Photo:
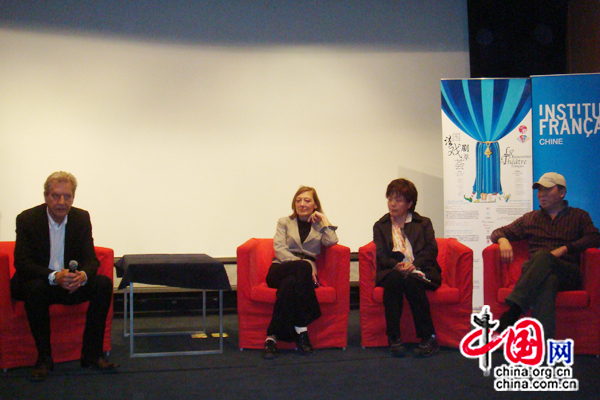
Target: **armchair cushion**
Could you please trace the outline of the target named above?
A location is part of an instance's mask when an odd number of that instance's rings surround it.
[[[442,283],[441,287],[434,291],[427,292],[430,304],[458,304],[460,300],[460,296],[459,289],[448,286],[448,284]],[[373,298],[375,302],[383,304],[383,297],[384,289],[381,287],[375,287],[373,294]]]
[[[276,289],[269,288],[265,281],[256,286],[252,287],[251,292],[250,298],[254,301],[267,303],[274,304],[276,299]],[[329,287],[325,287],[321,286],[316,289],[316,293],[319,303],[334,303],[336,299],[336,292],[335,288]]]
[[[580,290],[578,291],[560,292],[557,296],[555,305],[558,307],[581,308],[588,308],[590,301],[590,297],[588,293],[584,291]],[[514,288],[514,284],[507,288],[502,288],[498,290],[498,303],[505,303],[505,301],[508,296]]]

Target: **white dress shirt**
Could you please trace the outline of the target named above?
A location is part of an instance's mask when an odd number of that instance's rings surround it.
[[[54,270],[48,277],[49,281],[51,285],[57,285],[54,282],[56,273],[64,269],[64,253],[65,237],[66,225],[68,221],[68,214],[59,225],[51,216],[47,210],[50,238],[50,256],[49,269]]]

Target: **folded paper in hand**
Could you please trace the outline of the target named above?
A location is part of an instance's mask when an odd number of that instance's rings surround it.
[[[426,277],[425,273],[422,272],[422,271],[414,269],[408,276],[409,277],[417,280],[424,283],[427,286],[434,287],[432,288],[437,288],[437,286],[431,282],[431,280]]]

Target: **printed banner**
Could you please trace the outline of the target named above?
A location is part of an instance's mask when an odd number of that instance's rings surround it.
[[[534,138],[533,145],[533,178],[538,179],[544,172],[557,172],[563,175],[567,182],[567,193],[566,198],[571,206],[581,208],[589,212],[595,225],[600,227],[600,203],[597,196],[600,183],[600,165],[597,158],[600,151],[600,74],[584,74],[582,75],[568,75],[532,77]],[[537,197],[534,202],[534,207],[539,208]]]
[[[470,80],[441,80],[444,183],[444,220],[445,238],[453,237],[472,249],[474,254],[473,289],[473,308],[483,307],[483,271],[482,250],[490,244],[489,237],[493,230],[509,223],[532,209],[532,155],[531,84],[529,79],[474,79]]]

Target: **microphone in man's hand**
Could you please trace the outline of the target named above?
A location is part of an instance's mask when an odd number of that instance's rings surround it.
[[[68,265],[69,271],[74,274],[78,267],[78,262],[75,260],[71,260]]]

